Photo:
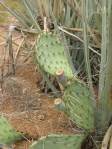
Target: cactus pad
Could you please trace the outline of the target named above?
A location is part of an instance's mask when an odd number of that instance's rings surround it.
[[[6,118],[2,117],[0,117],[0,144],[7,144],[8,145],[12,144],[16,141],[21,139],[22,137],[22,135],[21,134],[16,132],[9,123]]]
[[[67,135],[57,135],[53,134],[55,135],[50,135],[46,137],[40,138],[40,140],[35,142],[31,145],[30,149],[80,149],[81,145],[82,142],[85,136],[83,134],[69,135],[71,136]]]
[[[65,90],[63,98],[65,104],[66,112],[69,117],[78,127],[91,132],[92,130],[93,132],[94,126],[94,113],[92,101],[91,96],[91,94],[89,90],[86,85],[82,83],[77,80],[68,85],[66,89]]]
[[[64,49],[64,45],[61,42],[56,35],[57,34],[47,33],[43,33],[38,40],[36,47],[36,58],[38,63],[43,70],[48,73],[52,75],[56,75],[56,72],[60,70],[63,70],[64,71],[64,75],[68,78],[73,78],[73,73],[71,68],[68,62],[68,60]]]

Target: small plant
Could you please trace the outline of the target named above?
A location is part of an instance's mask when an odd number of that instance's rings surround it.
[[[70,1],[66,1],[62,0],[56,5],[55,1],[34,1],[22,0],[23,3],[27,11],[27,17],[22,16],[21,13],[17,13],[8,8],[9,12],[13,14],[20,21],[23,26],[27,28],[34,29],[39,33],[35,47],[35,55],[37,62],[37,64],[44,73],[46,78],[46,74],[54,77],[58,77],[56,72],[61,70],[63,73],[62,82],[66,80],[63,87],[64,89],[63,101],[65,106],[64,112],[67,114],[71,121],[77,125],[79,131],[78,135],[74,134],[73,136],[66,135],[51,135],[47,137],[43,138],[36,142],[31,145],[31,149],[49,148],[53,148],[55,143],[56,148],[63,149],[73,148],[80,149],[82,143],[87,137],[92,138],[96,148],[101,148],[101,142],[103,139],[102,147],[103,149],[106,141],[105,149],[107,149],[110,145],[110,149],[112,148],[112,137],[111,128],[112,108],[112,104],[110,94],[112,82],[112,71],[111,67],[112,61],[111,56],[112,58],[112,32],[111,28],[112,20],[112,4],[111,0],[107,0],[97,1],[92,0],[76,1],[78,0]],[[63,32],[60,36],[60,30],[80,40],[83,44],[82,52],[78,55],[82,55],[83,59],[77,58],[80,62],[84,60],[84,68],[82,71],[86,72],[87,79],[86,83],[82,82],[78,76],[77,70],[81,68],[79,67],[73,71],[69,55],[71,54],[66,50],[66,41],[61,42],[60,38],[63,39],[62,37]],[[98,75],[99,82],[97,82],[99,89],[97,97],[95,98],[94,88],[92,80],[92,70],[91,65],[94,63],[91,63],[92,53],[90,58],[91,51],[96,54],[97,54],[97,58],[101,57],[101,61],[100,66],[100,72]],[[83,31],[83,40],[71,33],[66,30],[72,30],[70,26],[76,27],[80,27]],[[44,18],[43,17],[50,18],[54,25],[54,29],[51,34]],[[41,16],[43,22],[44,19],[44,31],[42,30],[38,21],[36,20],[38,15]],[[61,22],[65,26],[63,27],[56,25]],[[95,17],[96,21],[92,23],[91,18]],[[94,48],[95,46],[100,48],[100,52]],[[93,33],[97,31],[100,37],[98,38],[96,34]],[[31,23],[30,26],[27,21],[29,17]],[[99,23],[96,18],[101,18],[101,22]],[[70,41],[67,36],[67,40],[69,40],[69,46],[71,46]],[[107,134],[105,138],[104,136],[105,132]],[[7,8],[3,3],[1,4]],[[37,3],[39,5],[33,5]],[[80,12],[80,7],[82,8]]]

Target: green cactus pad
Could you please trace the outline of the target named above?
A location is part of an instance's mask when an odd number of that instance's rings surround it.
[[[65,104],[66,112],[70,119],[80,128],[84,129],[88,131],[93,131],[94,127],[94,113],[92,101],[91,96],[90,90],[88,89],[86,85],[77,80],[68,85],[64,92],[64,94],[63,99]]]
[[[62,70],[64,71],[64,75],[68,78],[73,78],[73,73],[71,68],[68,62],[67,56],[66,56],[63,44],[61,42],[55,34],[49,33],[43,33],[38,40],[36,47],[36,55],[37,61],[41,68],[45,71],[52,75],[56,75],[56,72]]]
[[[9,123],[6,118],[2,117],[0,117],[0,144],[7,144],[8,145],[12,144],[16,141],[21,139],[22,137],[22,135],[21,134],[16,132]]]
[[[71,136],[67,135],[58,135],[52,134],[54,135],[50,135],[46,137],[44,137],[35,142],[31,145],[30,149],[80,149],[81,145],[82,142],[85,137],[83,134],[69,135]]]

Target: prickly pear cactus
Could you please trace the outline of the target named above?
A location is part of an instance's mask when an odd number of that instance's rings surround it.
[[[90,92],[86,85],[82,83],[77,80],[68,85],[64,92],[64,94],[63,99],[65,104],[66,112],[70,119],[79,127],[88,131],[93,131],[94,127],[94,114],[93,105]]]
[[[73,78],[73,73],[71,68],[68,62],[68,60],[64,50],[64,46],[63,45],[56,35],[52,33],[43,33],[38,40],[36,47],[36,58],[38,63],[42,69],[52,75],[56,75],[56,73],[57,71],[62,70],[64,71],[64,75],[68,78]]]
[[[30,149],[80,149],[81,145],[82,142],[85,136],[82,134],[70,135],[72,136],[66,135],[57,135],[53,134],[55,135],[50,135],[46,137],[41,138],[40,140],[35,142],[31,145]]]
[[[6,118],[2,117],[0,117],[0,144],[7,144],[8,145],[12,144],[16,141],[21,139],[22,137],[22,135],[21,134],[16,132],[9,123]]]

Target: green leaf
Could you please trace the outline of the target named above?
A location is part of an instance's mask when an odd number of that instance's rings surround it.
[[[7,120],[6,118],[2,117],[0,117],[0,144],[11,144],[18,140],[22,139],[22,135],[14,130]]]
[[[65,78],[66,77],[70,79],[73,78],[73,73],[69,63],[66,55],[65,52],[64,47],[62,42],[61,44],[61,42],[57,36],[57,35],[50,33],[43,33],[38,40],[36,47],[36,56],[38,63],[43,70],[48,73],[52,75],[56,75],[56,72],[62,70],[64,71]]]
[[[30,149],[80,149],[81,145],[82,142],[85,137],[84,134],[68,135],[58,135],[52,134],[54,135],[49,135],[46,137],[40,138],[39,141],[34,142],[31,146]]]
[[[94,111],[92,102],[91,95],[90,91],[85,84],[82,83],[77,80],[68,85],[64,92],[64,96],[63,97],[66,109],[66,112],[67,114],[74,123],[76,123],[77,126],[84,129],[88,131],[93,131],[94,127]]]

